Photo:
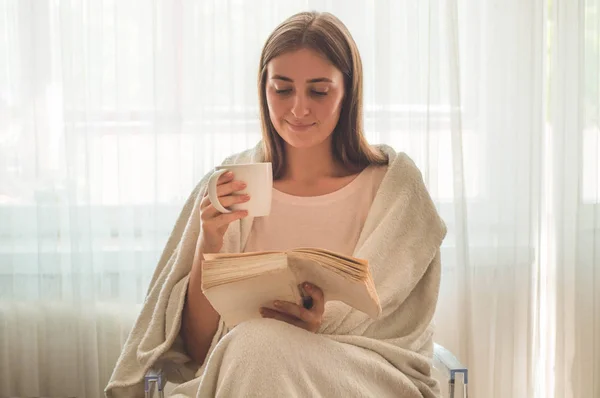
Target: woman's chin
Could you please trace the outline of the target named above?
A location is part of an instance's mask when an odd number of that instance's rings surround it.
[[[323,144],[331,138],[331,134],[323,136],[317,131],[296,132],[286,129],[285,133],[280,135],[286,143],[288,145],[294,148],[299,149],[306,149],[315,147]]]
[[[328,138],[322,139],[317,138],[319,137],[300,137],[287,135],[287,136],[281,138],[283,138],[287,145],[296,149],[307,149],[315,147],[321,145]]]

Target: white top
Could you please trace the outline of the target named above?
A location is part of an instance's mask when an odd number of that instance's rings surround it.
[[[326,195],[307,197],[293,196],[274,189],[270,216],[255,218],[244,252],[263,251],[270,250],[283,251],[299,247],[313,247],[327,249],[348,255],[352,255],[372,203],[388,166],[369,166],[348,184],[340,189]]]

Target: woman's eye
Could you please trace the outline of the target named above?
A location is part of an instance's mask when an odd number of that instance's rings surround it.
[[[291,93],[292,91],[292,89],[275,89],[275,93],[279,95],[287,95]],[[325,91],[311,90],[311,95],[322,97],[322,96],[326,96],[328,93]]]

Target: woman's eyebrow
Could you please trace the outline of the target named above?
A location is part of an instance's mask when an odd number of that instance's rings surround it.
[[[315,78],[307,80],[306,82],[308,83],[312,83],[325,82],[332,83],[332,80],[328,78],[324,77],[318,77],[320,78]],[[276,80],[280,80],[289,82],[293,82],[294,80],[288,77],[280,75],[275,75],[271,77],[271,79]]]

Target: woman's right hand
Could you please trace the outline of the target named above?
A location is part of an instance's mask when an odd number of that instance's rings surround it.
[[[200,244],[202,253],[219,253],[222,247],[224,235],[227,230],[230,223],[236,220],[246,217],[248,213],[246,210],[233,211],[230,213],[222,213],[216,210],[205,193],[200,205],[201,217],[201,240]],[[233,193],[243,190],[247,186],[243,181],[234,181],[234,176],[232,172],[227,172],[220,176],[217,182],[217,194],[221,205],[227,208],[234,204],[246,202],[250,199],[249,195],[237,195]]]

